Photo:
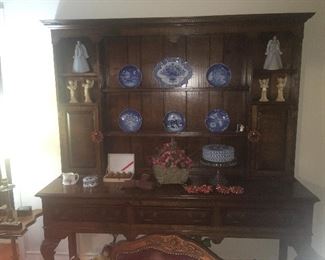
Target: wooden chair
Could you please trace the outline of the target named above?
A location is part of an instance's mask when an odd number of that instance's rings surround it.
[[[197,243],[192,240],[175,235],[148,235],[132,241],[121,241],[114,245],[110,250],[110,260],[223,260],[206,248]]]

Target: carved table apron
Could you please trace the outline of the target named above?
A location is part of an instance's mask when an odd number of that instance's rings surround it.
[[[178,185],[163,185],[152,191],[146,191],[135,189],[122,189],[120,184],[114,183],[103,183],[94,189],[83,188],[81,184],[70,186],[62,186],[60,177],[51,183],[37,194],[42,200],[43,208],[44,234],[45,238],[41,246],[41,252],[45,260],[54,260],[55,249],[62,238],[69,237],[69,257],[76,256],[76,248],[75,233],[100,233],[123,234],[128,239],[135,239],[138,234],[161,233],[177,233],[189,236],[206,236],[220,243],[224,237],[253,238],[268,238],[280,240],[279,259],[283,260],[287,258],[287,247],[290,245],[294,247],[298,254],[310,246],[312,231],[313,205],[319,200],[297,181],[291,182],[267,182],[252,181],[243,184],[246,193],[239,195],[223,195],[219,194],[197,195],[186,194],[182,186]]]

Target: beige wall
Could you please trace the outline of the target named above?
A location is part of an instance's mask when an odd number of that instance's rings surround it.
[[[321,0],[187,0],[75,0],[35,0],[23,1],[7,0],[5,6],[7,29],[5,33],[6,51],[3,56],[4,68],[4,82],[9,102],[9,108],[12,118],[18,119],[12,130],[17,144],[14,151],[12,151],[14,180],[17,185],[15,196],[17,204],[40,206],[40,201],[33,195],[48,182],[60,174],[60,158],[54,86],[53,66],[49,30],[39,23],[39,19],[66,19],[97,18],[194,16],[209,15],[316,11],[316,15],[306,23],[303,50],[300,101],[298,119],[298,134],[296,154],[296,177],[321,198],[322,202],[317,203],[315,207],[313,247],[325,257],[325,250],[322,246],[325,242],[325,208],[324,204],[325,194],[324,164],[325,122],[325,17],[325,1]],[[278,241],[269,240],[226,239],[223,243],[215,248],[221,255],[231,259],[247,257],[265,260],[276,259]],[[40,259],[38,249],[42,239],[41,220],[25,235],[24,242],[28,259]],[[108,241],[107,235],[81,235],[79,239],[80,252],[85,256],[99,251],[102,244]],[[62,253],[61,258],[66,259],[66,246],[63,242],[58,251]],[[293,259],[295,254],[291,253],[289,259]],[[42,111],[38,110],[41,105]]]

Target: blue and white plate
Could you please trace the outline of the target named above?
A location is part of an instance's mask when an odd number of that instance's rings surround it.
[[[231,72],[228,66],[225,66],[227,65],[220,63],[219,63],[212,65],[208,70],[206,76],[207,80],[209,83],[211,85],[215,87],[225,87],[230,83],[231,79]]]
[[[209,130],[211,132],[216,133],[220,133],[224,131],[228,128],[230,123],[230,119],[228,113],[221,109],[214,109],[210,111],[209,112],[206,117],[205,122],[206,126]]]
[[[140,70],[137,66],[133,65],[125,65],[120,71],[118,77],[118,79],[121,85],[126,88],[135,88],[139,86],[141,82],[142,78],[142,74]]]
[[[183,114],[179,112],[172,111],[167,113],[166,114],[163,121],[165,129],[169,132],[181,132],[185,127],[185,118]]]
[[[187,84],[188,80],[192,77],[192,69],[191,67],[186,61],[179,57],[169,57],[171,58],[166,58],[160,62],[155,66],[153,71],[155,79],[158,81],[161,86],[168,87],[174,87],[181,86],[185,84]]]
[[[142,119],[141,114],[137,111],[133,109],[127,109],[123,111],[120,113],[119,118],[118,124],[122,131],[127,132],[137,132],[141,127],[142,123]]]

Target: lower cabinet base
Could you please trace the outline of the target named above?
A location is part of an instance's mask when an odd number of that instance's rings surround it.
[[[263,183],[245,185],[245,193],[241,195],[230,195],[210,194],[188,195],[180,185],[162,186],[152,191],[144,191],[137,189],[122,189],[120,184],[101,184],[93,190],[84,190],[81,185],[75,187],[69,192],[63,189],[59,178],[50,184],[36,195],[42,197],[43,209],[44,233],[45,238],[41,246],[41,252],[45,260],[54,260],[55,250],[60,240],[68,237],[70,258],[77,256],[75,233],[98,233],[121,234],[129,240],[134,240],[138,235],[153,234],[177,234],[188,237],[206,237],[219,244],[224,238],[249,238],[280,239],[279,260],[286,260],[288,246],[293,246],[298,254],[297,259],[311,260],[306,252],[312,252],[311,247],[313,208],[317,198],[298,182],[273,184]],[[265,196],[261,196],[261,190],[265,192]]]

